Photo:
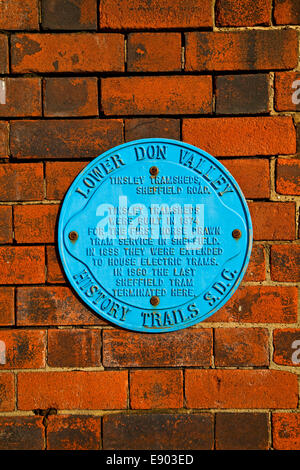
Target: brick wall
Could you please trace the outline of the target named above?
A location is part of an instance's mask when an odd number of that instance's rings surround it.
[[[300,449],[299,366],[300,355],[293,347],[300,338],[300,324],[297,310],[300,246],[297,242],[298,226],[300,160],[297,156],[296,135],[300,133],[299,105],[292,102],[293,83],[300,78],[298,63],[299,3],[295,0],[149,0],[0,0],[0,320],[0,386],[0,449],[228,449]],[[70,290],[57,259],[55,230],[60,203],[72,179],[92,159],[109,148],[134,139],[158,136],[186,141],[209,152],[221,160],[237,180],[247,198],[254,223],[254,246],[249,268],[240,288],[226,305],[212,317],[194,327],[165,335],[139,334],[115,328],[91,313]]]

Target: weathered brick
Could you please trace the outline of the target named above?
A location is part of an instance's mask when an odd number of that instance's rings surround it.
[[[300,450],[300,415],[299,411],[294,413],[276,413],[272,415],[272,425],[273,445],[274,449],[279,450]]]
[[[7,269],[0,270],[0,284],[30,284],[43,283],[45,280],[45,254],[44,247],[40,246],[0,246],[0,264]]]
[[[204,366],[208,367],[211,365],[212,349],[212,329],[193,329],[183,330],[176,332],[171,332],[166,335],[157,334],[143,335],[136,333],[118,330],[103,330],[103,363],[105,367],[159,367]]]
[[[213,25],[212,12],[212,4],[211,0],[188,0],[184,2],[180,0],[167,0],[163,3],[158,0],[154,0],[145,3],[143,0],[101,0],[100,5],[100,28],[106,29],[106,28],[119,30],[131,28],[138,29],[147,29],[152,28],[156,29],[163,28],[191,28],[208,27]]]
[[[47,361],[49,366],[54,367],[96,367],[101,365],[101,330],[79,329],[61,329],[59,330],[49,330],[48,335],[48,357]]]
[[[0,185],[2,189],[0,196],[0,201],[25,201],[42,200],[44,197],[43,163],[16,163],[18,164],[11,163],[9,164],[1,164],[0,169]]]
[[[183,375],[181,370],[137,370],[130,372],[130,403],[132,409],[158,409],[183,408]]]
[[[0,243],[10,243],[13,241],[12,220],[12,206],[8,206],[2,205],[0,207]],[[0,172],[1,170],[1,165],[0,167]]]
[[[66,282],[60,262],[58,258],[57,249],[56,247],[52,246],[47,246],[46,248],[47,270],[47,282],[50,283],[64,283]]]
[[[41,116],[42,111],[41,96],[41,80],[38,78],[23,78],[5,78],[0,80],[0,86],[2,90],[0,102],[0,117],[10,117],[39,116]]]
[[[251,0],[216,0],[216,25],[220,27],[227,26],[251,26],[270,25],[271,21],[271,14],[272,0],[258,0],[254,2]]]
[[[185,69],[188,71],[201,71],[260,70],[292,69],[297,66],[298,60],[297,46],[298,42],[297,31],[287,29],[285,30],[257,30],[205,32],[194,32],[186,33],[186,56]]]
[[[138,77],[133,77],[106,78],[101,80],[101,97],[103,111],[107,115],[116,115],[121,114],[125,115],[162,114],[195,114],[210,113],[212,110],[212,81],[210,76],[148,76]]]
[[[51,408],[62,409],[125,409],[127,406],[127,397],[128,375],[127,371],[107,371],[95,372],[71,371],[69,372],[20,372],[18,375],[18,409],[22,410],[43,409]]]
[[[273,338],[274,352],[273,359],[276,364],[284,365],[289,366],[300,366],[300,328],[296,329],[280,329],[274,330],[273,334]]]
[[[97,26],[97,0],[42,0],[42,23],[43,29],[60,30],[96,30]]]
[[[100,446],[100,440],[101,424],[100,417],[79,415],[54,415],[49,417],[47,425],[47,450],[98,450]]]
[[[63,198],[66,192],[71,184],[75,178],[80,172],[88,163],[86,162],[80,162],[75,161],[71,162],[46,162],[46,189],[47,199],[54,200],[59,200]]]
[[[68,287],[52,286],[47,286],[43,287],[22,287],[17,290],[17,324],[20,326],[36,326],[51,325],[55,326],[74,325],[96,325],[105,323],[101,318],[92,313],[85,307],[83,303],[79,301]]]
[[[108,149],[122,143],[123,139],[122,134],[122,120],[109,120],[89,119],[77,120],[50,120],[44,121],[40,120],[30,121],[25,120],[21,121],[12,121],[11,126],[11,150],[14,157],[19,158],[72,158],[76,159],[85,158],[93,158]]]
[[[293,408],[297,407],[298,397],[298,386],[297,375],[292,373],[275,370],[193,370],[186,370],[185,381],[185,385],[187,405],[190,408],[219,408],[224,409],[237,408],[241,409],[260,408]]]
[[[8,43],[8,39],[6,35],[2,34],[0,34],[0,73],[8,73],[9,69],[9,62]]]
[[[296,195],[300,195],[300,159],[278,159],[276,169],[276,190],[279,194]]]
[[[134,414],[106,415],[103,419],[103,448],[114,450],[139,450],[143,449],[154,450],[168,450],[172,449],[193,450],[197,449],[202,450],[209,450],[213,449],[213,415],[208,413],[190,414]]]
[[[266,277],[266,263],[265,250],[263,245],[253,245],[252,251],[249,264],[246,272],[244,277],[244,281],[264,281]]]
[[[38,0],[5,0],[0,2],[0,30],[39,30],[39,23]]]
[[[12,373],[8,373],[4,372],[6,373],[0,373],[0,411],[13,411],[15,407],[15,395],[14,374]]]
[[[41,34],[17,34],[11,37],[11,52],[12,56],[11,63],[13,73],[36,72],[42,73],[55,72],[107,72],[111,71],[120,72],[124,71],[124,40],[123,36],[119,34],[75,33],[68,33],[50,34],[45,33]]]
[[[55,241],[55,228],[59,207],[58,205],[50,204],[43,204],[35,205],[29,204],[31,205],[22,205],[14,206],[14,220],[15,238],[18,243],[50,243]]]
[[[181,37],[180,33],[131,33],[128,37],[128,49],[127,70],[130,72],[150,72],[173,71],[181,71]]]
[[[292,286],[255,286],[240,286],[232,297],[221,309],[208,319],[209,322],[234,322],[257,323],[295,323],[297,320],[297,288]]]
[[[282,282],[300,282],[300,245],[273,245],[271,249],[271,276],[272,280]]]
[[[8,135],[8,123],[3,121],[0,121],[0,158],[6,158],[9,156],[8,143],[9,138]]]
[[[180,140],[180,120],[176,119],[144,118],[146,119],[140,118],[142,119],[125,119],[125,138],[126,142],[146,138],[154,138],[158,136],[161,138],[167,138],[171,139]]]
[[[55,117],[64,116],[74,117],[81,116],[94,116],[98,115],[98,86],[96,77],[69,78],[66,77],[62,78],[45,78],[44,95],[44,112],[45,116]]]
[[[267,113],[269,110],[269,97],[268,74],[259,74],[255,75],[251,74],[249,75],[226,75],[216,77],[216,114],[248,114]]]
[[[216,413],[216,450],[268,450],[268,426],[268,414],[264,413]]]
[[[268,159],[248,159],[244,158],[242,159],[237,159],[229,160],[231,159],[221,160],[221,162],[229,171],[237,181],[246,198],[252,199],[265,198],[269,198],[270,192],[270,176],[269,163]]]
[[[300,86],[300,72],[275,72],[274,93],[274,106],[277,111],[300,111],[300,94],[299,90]]]
[[[251,202],[249,205],[253,226],[253,235],[255,240],[291,240],[295,239],[295,204],[292,202],[281,203],[273,202]]]
[[[14,289],[11,287],[0,287],[0,326],[9,326],[14,325],[15,321],[14,312]]]
[[[291,117],[287,116],[268,116],[266,117],[253,117],[219,118],[183,119],[183,140],[199,147],[215,156],[246,156],[288,154],[294,154],[296,150],[296,135],[294,125]]]
[[[0,341],[4,342],[6,346],[6,362],[2,366],[0,363],[0,369],[17,369],[40,368],[45,367],[46,345],[46,338],[45,331],[35,330],[23,330],[19,329],[15,330],[6,330],[0,329]]]
[[[31,416],[9,416],[11,417],[0,416],[0,426],[1,430],[0,437],[0,450],[44,450],[44,428],[41,417]]]
[[[215,364],[217,367],[232,366],[267,366],[269,363],[268,330],[260,328],[215,328]]]
[[[274,7],[274,16],[275,24],[280,25],[292,24],[297,25],[300,23],[300,12],[299,5],[297,0],[275,0]]]

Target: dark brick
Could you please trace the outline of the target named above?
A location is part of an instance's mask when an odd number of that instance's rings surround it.
[[[173,119],[145,118],[146,119],[140,118],[142,119],[125,119],[125,138],[126,142],[146,138],[156,138],[156,137],[173,139],[180,140],[180,120]]]
[[[286,282],[300,282],[300,245],[299,244],[295,245],[273,245],[271,249],[271,278],[273,281]]]
[[[213,448],[213,415],[204,413],[202,414],[165,414],[123,415],[113,415],[105,416],[103,420],[103,448],[113,450],[140,450],[144,449],[155,450],[168,450],[172,449],[176,450],[180,449],[185,450],[199,449],[201,450]]]
[[[216,0],[216,25],[220,27],[225,26],[247,26],[270,25],[271,21],[271,16],[272,0],[250,0]]]
[[[250,260],[247,270],[244,277],[244,281],[264,281],[266,277],[266,262],[265,249],[263,245],[254,245],[252,249]]]
[[[9,68],[8,41],[7,36],[3,34],[0,34],[0,73],[7,73]]]
[[[2,205],[0,207],[0,243],[10,243],[13,241],[12,220],[12,206],[8,206]]]
[[[42,0],[42,25],[44,29],[59,30],[95,30],[97,27],[97,0]]]
[[[4,88],[5,98],[5,103],[0,103],[0,116],[9,117],[39,116],[41,116],[42,111],[41,96],[41,82],[39,78],[27,77],[17,78],[7,78],[0,82]]]
[[[268,450],[268,415],[265,413],[216,413],[216,450]]]
[[[79,329],[61,329],[59,330],[49,330],[48,335],[48,365],[52,367],[96,367],[101,365],[100,361],[101,359],[101,330]]]
[[[0,416],[0,426],[1,430],[0,437],[0,450],[44,450],[44,428],[41,417],[27,416],[14,416],[8,417]]]
[[[273,334],[273,338],[274,352],[273,359],[276,364],[288,366],[300,366],[300,329],[280,329],[274,330]]]
[[[47,425],[47,450],[98,450],[100,446],[100,438],[101,418],[92,416],[53,415],[49,417]]]

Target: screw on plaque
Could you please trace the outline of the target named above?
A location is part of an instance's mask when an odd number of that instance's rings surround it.
[[[69,239],[73,242],[75,242],[78,238],[78,233],[75,231],[71,231],[68,236],[69,236]]]
[[[157,306],[159,303],[160,302],[159,297],[156,296],[152,296],[150,300],[151,305],[153,306]]]
[[[154,166],[152,166],[149,171],[151,176],[154,177],[156,177],[158,175],[159,171],[158,167]]]
[[[233,230],[232,234],[233,238],[237,239],[241,238],[242,234],[240,230],[238,229],[234,229],[236,230]]]

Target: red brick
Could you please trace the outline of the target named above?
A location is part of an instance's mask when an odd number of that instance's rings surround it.
[[[0,341],[4,342],[6,346],[6,364],[0,365],[0,369],[17,369],[40,368],[45,368],[46,344],[46,338],[45,331],[35,330],[23,330],[19,329],[15,330],[6,330],[0,329]]]
[[[180,120],[178,119],[143,118],[138,119],[125,119],[125,138],[126,142],[127,142],[144,138],[156,138],[159,134],[160,138],[166,138],[171,139],[180,140]]]
[[[137,77],[104,78],[101,82],[102,106],[105,115],[114,115],[121,114],[125,115],[158,114],[193,114],[210,113],[212,110],[212,82],[211,77],[207,76],[149,76]]]
[[[131,33],[128,37],[128,49],[127,70],[131,72],[149,72],[172,71],[181,71],[181,37],[180,33]]]
[[[123,139],[122,134],[122,120],[109,120],[89,119],[77,120],[58,120],[12,121],[11,126],[11,150],[14,157],[19,158],[44,158],[48,159],[63,158],[75,159],[86,158],[93,158],[112,147],[116,146],[122,143]]]
[[[267,74],[244,74],[242,75],[225,75],[216,77],[216,114],[246,114],[269,113],[269,78]]]
[[[276,364],[284,365],[289,366],[300,366],[300,328],[296,329],[280,329],[274,330],[273,334],[273,338],[274,352],[273,359]]]
[[[0,326],[9,326],[14,325],[15,321],[14,312],[14,289],[11,287],[0,287]]]
[[[0,246],[0,264],[6,268],[4,271],[4,269],[0,270],[0,284],[30,284],[43,283],[45,280],[45,256],[44,247],[40,246]]]
[[[155,29],[166,28],[191,28],[208,27],[213,25],[212,12],[212,4],[211,0],[188,0],[184,2],[180,0],[167,0],[163,2],[156,0],[151,0],[151,2],[146,2],[142,0],[101,0],[100,5],[100,28],[118,29],[125,29],[129,28],[140,29],[147,29],[151,28]]]
[[[0,426],[1,430],[0,437],[0,450],[44,450],[44,428],[41,417],[29,416],[9,416],[11,417],[0,416]]]
[[[50,416],[47,425],[47,450],[98,450],[100,446],[100,437],[101,419],[100,417],[76,415],[59,415],[55,416]]]
[[[14,220],[15,238],[18,243],[50,243],[55,241],[55,228],[59,207],[58,205],[50,204],[44,204],[34,205],[26,205],[14,206]]]
[[[107,72],[111,71],[120,72],[124,71],[124,39],[122,35],[118,34],[67,33],[51,34],[17,34],[11,37],[11,47],[12,59],[11,64],[13,73],[36,72],[42,73],[55,72]]]
[[[300,111],[300,95],[299,91],[300,85],[300,73],[294,72],[279,72],[275,73],[274,94],[274,106],[277,111]],[[298,101],[298,104],[295,103]]]
[[[287,372],[275,370],[186,370],[185,383],[187,404],[188,408],[215,408],[228,409],[232,408],[247,409],[264,408],[262,409],[275,408],[293,408],[297,407],[298,397],[298,386],[297,375]]]
[[[286,154],[294,154],[296,150],[296,135],[294,125],[291,117],[285,116],[269,116],[265,117],[253,117],[219,118],[183,119],[183,140],[199,147],[215,156],[246,156]]]
[[[44,194],[43,163],[18,163],[16,164],[1,164],[0,169],[0,185],[2,189],[0,197],[0,201],[26,201],[43,200]]]
[[[136,333],[118,330],[103,330],[103,363],[105,367],[157,367],[204,366],[208,367],[211,365],[212,349],[212,329],[191,329],[168,333],[168,335],[155,334],[147,335],[141,335]]]
[[[44,287],[24,287],[18,289],[17,296],[17,324],[20,326],[41,326],[48,325],[52,326],[79,325],[92,325],[105,324],[104,320],[89,311],[77,298],[68,287],[52,286],[46,286]]]
[[[114,450],[164,450],[177,449],[186,450],[212,450],[214,441],[213,432],[213,415],[208,413],[178,414],[148,414],[116,414],[103,416],[103,448]]]
[[[249,264],[246,273],[244,277],[244,281],[264,281],[266,277],[266,263],[265,250],[263,245],[253,245],[252,251]]]
[[[39,30],[39,23],[38,0],[5,0],[0,2],[0,29],[5,30]]]
[[[269,163],[268,159],[236,159],[232,160],[228,159],[220,161],[229,171],[237,181],[246,198],[252,199],[265,198],[269,198],[270,192],[270,176]]]
[[[300,14],[299,5],[297,0],[275,0],[274,7],[274,16],[275,24],[279,25],[283,25],[290,24],[299,25],[300,21]]]
[[[5,158],[9,156],[8,143],[8,138],[9,140],[8,133],[8,123],[3,121],[0,121],[0,158]]]
[[[63,198],[65,194],[69,187],[76,177],[81,171],[89,163],[85,162],[80,162],[75,161],[71,162],[46,162],[46,187],[47,199],[55,200],[59,200]]]
[[[42,23],[43,29],[60,30],[95,30],[97,27],[97,0],[42,0]]]
[[[0,116],[9,117],[40,116],[42,112],[41,95],[41,82],[39,78],[7,78],[0,80],[0,84],[2,87],[2,92],[4,95],[2,99],[2,104],[0,100]],[[5,97],[5,104],[3,102]]]
[[[276,169],[276,190],[279,194],[296,195],[300,195],[300,159],[278,159]]]
[[[15,407],[15,395],[14,374],[12,373],[0,373],[0,411],[13,411]]]
[[[269,433],[268,426],[269,417],[267,413],[228,413],[225,412],[216,414],[216,450],[268,450]]]
[[[216,367],[233,366],[239,367],[240,366],[267,366],[269,363],[268,330],[260,328],[215,328],[215,363]]]
[[[233,322],[256,323],[293,323],[297,322],[297,288],[292,286],[263,286],[254,285],[250,286],[240,286],[233,296],[218,312],[208,319],[209,322]]]
[[[298,42],[297,32],[293,30],[256,30],[238,31],[194,32],[186,33],[186,56],[185,69],[188,71],[206,71],[247,70],[292,69],[297,66],[298,60],[297,46]]]
[[[48,335],[48,358],[47,362],[50,367],[96,367],[101,365],[101,330],[79,329],[62,329],[58,330],[49,330]]]
[[[65,283],[66,281],[60,263],[56,249],[56,247],[52,246],[48,246],[46,247],[47,269],[47,282],[50,283]]]
[[[8,206],[0,205],[0,243],[10,243],[13,241],[12,222],[12,206]],[[0,167],[0,172],[1,170],[1,165]]]
[[[300,450],[300,413],[276,413],[272,415],[273,445],[274,449],[281,450]]]
[[[103,409],[123,409],[127,408],[127,398],[128,376],[127,371],[108,371],[94,372],[72,371],[70,372],[22,372],[18,374],[18,409],[23,410],[42,409],[53,408],[66,410],[69,409]]]
[[[98,115],[98,85],[96,77],[74,78],[45,78],[44,95],[44,112],[45,116],[55,117],[64,116],[76,117],[79,116],[94,116]]]
[[[273,245],[271,249],[271,276],[272,280],[282,282],[300,282],[300,245]]]
[[[6,35],[2,34],[0,34],[0,73],[8,73],[9,69],[9,62],[8,43],[8,39]]]
[[[216,25],[220,27],[225,26],[247,26],[270,25],[271,21],[271,14],[272,0],[258,0],[254,2],[251,0],[217,0],[216,5]]]
[[[295,204],[292,202],[281,203],[273,202],[251,202],[249,205],[253,226],[253,235],[255,240],[291,240],[295,239]]]
[[[156,409],[183,408],[183,380],[182,371],[176,370],[137,370],[130,372],[130,401],[132,409]]]

